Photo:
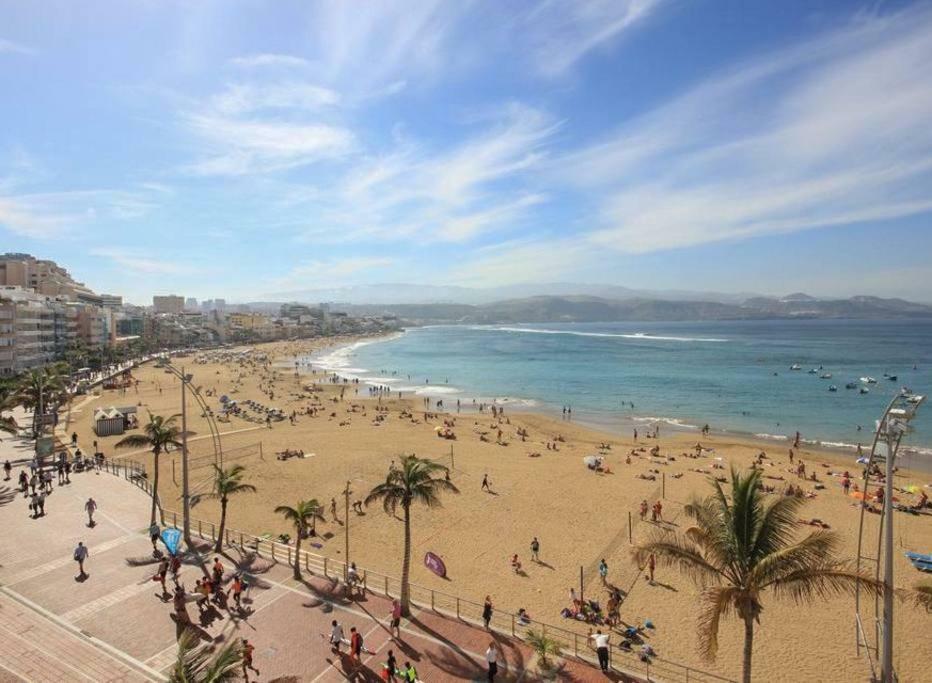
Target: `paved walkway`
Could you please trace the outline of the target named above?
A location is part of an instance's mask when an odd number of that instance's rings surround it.
[[[0,527],[4,530],[0,556],[0,641],[5,644],[0,666],[0,681],[162,681],[175,658],[177,630],[170,600],[163,599],[159,585],[151,580],[155,565],[146,535],[148,502],[143,492],[122,479],[106,473],[73,473],[71,484],[56,488],[48,498],[45,517],[30,519],[25,497],[11,489],[18,471],[11,482],[0,482]],[[199,617],[194,605],[188,609],[203,640],[217,642],[245,636],[256,646],[255,663],[261,672],[260,681],[286,680],[317,682],[351,680],[376,681],[389,649],[401,663],[412,661],[425,683],[485,679],[484,651],[493,639],[505,658],[498,681],[528,681],[536,677],[524,669],[532,658],[530,650],[519,642],[428,611],[417,611],[403,626],[400,639],[391,638],[386,625],[391,604],[384,598],[373,595],[347,600],[338,585],[316,576],[294,581],[291,568],[231,547],[221,558],[228,570],[242,569],[254,577],[241,610],[221,608]],[[324,637],[333,618],[341,622],[347,634],[353,625],[363,634],[368,654],[357,672],[349,672],[347,661],[331,651]],[[567,660],[561,681],[603,681],[607,677],[585,663]],[[89,549],[85,579],[78,578],[72,550],[80,539]],[[190,589],[201,573],[192,557],[182,568],[181,581]],[[88,527],[83,504],[92,495],[99,505],[94,528]],[[205,551],[205,560],[212,562],[213,554]],[[609,680],[624,680],[612,674]]]

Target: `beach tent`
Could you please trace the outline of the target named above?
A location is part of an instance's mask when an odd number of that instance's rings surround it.
[[[106,436],[123,434],[124,430],[124,417],[122,413],[114,407],[108,408],[96,408],[94,415],[94,428],[97,436]]]

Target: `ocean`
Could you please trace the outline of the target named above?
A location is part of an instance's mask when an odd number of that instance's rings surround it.
[[[781,320],[669,323],[542,324],[416,327],[390,338],[359,343],[326,352],[313,360],[317,366],[366,383],[388,385],[395,391],[442,399],[447,409],[495,400],[514,411],[533,410],[561,416],[563,406],[571,406],[574,420],[628,433],[635,425],[660,423],[677,430],[695,430],[706,424],[716,431],[738,432],[781,441],[800,431],[806,441],[844,449],[870,443],[875,422],[893,395],[904,385],[921,394],[932,391],[932,321]],[[923,406],[904,445],[926,455],[932,455],[932,406]],[[877,381],[868,385],[859,378],[871,376]]]

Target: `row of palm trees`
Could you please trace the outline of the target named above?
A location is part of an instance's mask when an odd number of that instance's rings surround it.
[[[702,591],[697,630],[700,653],[711,660],[716,656],[720,623],[727,617],[736,616],[744,623],[743,681],[750,682],[755,625],[760,623],[764,593],[805,605],[842,593],[851,593],[858,583],[869,593],[882,593],[883,583],[855,571],[837,555],[841,541],[837,533],[819,529],[797,541],[798,515],[806,499],[785,496],[765,497],[757,470],[745,474],[732,469],[729,489],[712,479],[713,494],[694,500],[683,508],[693,524],[682,533],[660,531],[635,548],[632,559],[643,567],[652,554],[659,565],[675,568],[694,581]],[[412,455],[403,457],[400,466],[390,468],[385,480],[374,487],[365,498],[365,506],[380,502],[386,513],[394,516],[400,507],[404,524],[404,539],[400,602],[405,616],[410,614],[411,512],[416,503],[429,509],[441,506],[441,494],[460,492],[449,479],[446,466]],[[192,497],[193,506],[206,499],[219,500],[221,511],[216,551],[221,549],[229,500],[234,495],[256,492],[256,487],[244,482],[245,467],[236,464],[226,469],[216,466],[212,491]],[[170,448],[178,448],[180,433],[174,417],[151,416],[143,434],[125,437],[116,447],[150,447],[156,460],[153,488],[158,489],[158,456]],[[296,530],[294,577],[301,580],[300,543],[318,520],[323,520],[322,505],[315,497],[274,508]],[[928,606],[932,591],[924,588],[913,595],[917,603]]]

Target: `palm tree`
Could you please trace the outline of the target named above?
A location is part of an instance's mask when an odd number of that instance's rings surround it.
[[[222,548],[225,526],[228,500],[230,496],[241,493],[256,493],[256,487],[242,482],[242,478],[245,471],[245,466],[237,464],[225,470],[213,463],[215,477],[212,491],[205,494],[196,494],[190,497],[190,506],[195,506],[205,499],[216,499],[220,500],[221,512],[218,536],[215,547],[215,552],[219,553]]]
[[[835,594],[854,591],[857,584],[872,594],[883,592],[883,584],[852,570],[835,555],[840,539],[835,533],[821,529],[794,543],[798,512],[806,499],[780,495],[767,502],[760,484],[760,472],[755,470],[744,476],[733,469],[731,473],[731,490],[728,496],[719,481],[713,481],[714,495],[687,504],[683,510],[695,523],[681,535],[660,533],[635,549],[634,558],[642,567],[652,553],[659,564],[677,568],[696,582],[702,590],[698,622],[699,648],[701,654],[711,661],[717,652],[719,625],[723,617],[735,613],[744,623],[743,682],[750,682],[754,631],[754,623],[760,619],[762,593],[769,589],[777,598],[792,598],[798,604],[808,604]]]
[[[928,611],[932,612],[932,583],[917,584],[913,589],[912,596],[913,600],[917,606],[923,607]]]
[[[430,508],[441,507],[439,493],[444,492],[460,493],[457,487],[446,478],[448,468],[429,459],[420,459],[413,455],[402,457],[401,467],[390,467],[385,482],[374,487],[365,499],[365,506],[381,499],[385,513],[393,515],[400,504],[404,514],[404,553],[401,586],[401,601],[402,611],[405,616],[410,616],[410,588],[409,583],[411,544],[411,528],[410,511],[412,503],[419,502]]]
[[[549,657],[560,657],[562,654],[562,647],[558,641],[542,632],[531,629],[526,632],[524,640],[532,649],[536,653],[540,667],[544,669],[550,668],[550,662]]]
[[[2,382],[0,385],[0,432],[12,434],[17,434],[19,430],[19,426],[12,416],[3,416],[2,413],[15,407],[18,403],[16,392],[12,384],[7,382]]]
[[[30,370],[23,375],[17,394],[17,400],[28,410],[33,411],[33,423],[32,427],[34,438],[39,436],[41,412],[47,414],[56,412],[68,399],[68,394],[66,388],[66,375],[61,364],[54,363],[42,367]]]
[[[185,630],[179,639],[177,657],[168,679],[170,683],[221,683],[240,679],[240,668],[242,664],[242,645],[239,639],[232,640],[217,651],[211,643],[198,646],[198,639],[191,631]]]
[[[167,418],[153,414],[149,412],[149,422],[143,428],[144,433],[128,435],[115,444],[115,448],[149,448],[155,457],[153,462],[152,501],[150,525],[155,523],[159,478],[159,456],[171,447],[180,448],[182,444],[179,440],[181,436],[181,430],[176,424],[176,420],[180,415],[173,415]]]
[[[315,498],[307,501],[302,500],[294,507],[282,505],[275,508],[275,512],[284,516],[286,520],[292,523],[296,530],[296,547],[294,563],[294,578],[300,581],[302,577],[300,566],[300,549],[302,537],[306,535],[310,524],[315,524],[317,519],[323,520],[320,503]]]

